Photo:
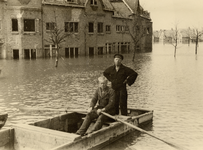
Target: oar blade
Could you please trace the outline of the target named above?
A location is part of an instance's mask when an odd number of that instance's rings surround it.
[[[139,131],[147,134],[150,135],[150,136],[155,138],[173,147],[180,150],[189,150],[185,148],[176,144],[174,144],[170,142],[168,142],[150,133],[134,125],[124,121],[120,119],[116,118],[113,116],[111,116],[111,115],[104,112],[101,112],[102,114],[111,118],[118,121],[123,123]]]

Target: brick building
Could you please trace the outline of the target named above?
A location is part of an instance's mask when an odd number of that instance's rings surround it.
[[[142,29],[147,33],[141,40],[139,44],[139,51],[143,52],[152,50],[152,24],[149,13],[142,8],[139,3],[139,0],[14,0],[10,1],[4,0],[0,0],[0,58],[32,58],[54,56],[55,54],[55,46],[47,41],[53,28],[57,25],[57,28],[63,30],[64,34],[68,34],[64,41],[60,46],[60,55],[64,57],[76,57],[80,55],[99,55],[113,53],[126,53],[132,51],[134,47],[133,41],[129,34],[135,28],[133,23],[135,20],[138,9],[141,17]]]

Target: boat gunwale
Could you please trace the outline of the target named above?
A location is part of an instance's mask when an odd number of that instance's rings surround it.
[[[93,137],[104,132],[105,131],[106,131],[112,128],[116,128],[116,127],[124,125],[122,122],[115,121],[115,122],[110,123],[109,126],[107,126],[91,133],[92,134],[88,134],[84,136],[83,136],[77,140],[74,141],[70,143],[65,143],[56,147],[50,150],[57,150],[63,147],[63,146],[68,147],[74,144],[76,144],[87,139],[91,137]],[[133,116],[124,116],[126,117],[125,121],[133,121],[142,117],[147,116],[151,114],[153,115],[153,110],[142,109],[130,108],[129,108],[127,109],[133,111],[131,110],[137,111],[135,110],[147,111],[142,114],[132,117]],[[132,128],[127,131],[121,134],[124,134],[132,130],[135,130]],[[101,145],[99,144],[95,145],[95,146],[89,149],[91,149],[95,147]],[[137,125],[139,126],[141,124],[143,124],[141,123],[139,124]],[[122,115],[118,115],[118,117],[120,116]],[[112,136],[111,138],[113,138]]]

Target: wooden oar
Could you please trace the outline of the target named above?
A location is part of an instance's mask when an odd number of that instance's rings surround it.
[[[86,113],[87,111],[80,109],[57,109],[47,108],[33,107],[22,107],[20,108],[19,109],[19,110],[24,111],[41,111],[39,112],[44,111],[50,111],[53,112],[51,111],[64,112],[75,112],[82,113]]]
[[[183,150],[187,150],[188,149],[181,147],[183,146],[178,146],[177,144],[173,144],[170,142],[168,142],[162,139],[157,137],[150,133],[136,126],[122,120],[111,115],[104,112],[101,112],[103,115],[108,116],[108,117],[120,122],[122,122],[122,123],[127,125],[139,131],[147,134],[165,143],[177,149]]]

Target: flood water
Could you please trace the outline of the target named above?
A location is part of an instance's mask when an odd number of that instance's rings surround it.
[[[181,45],[177,50],[176,58],[173,57],[174,50],[173,45],[153,44],[153,52],[149,53],[136,54],[135,62],[132,62],[132,54],[124,54],[124,64],[134,69],[139,75],[134,85],[128,88],[129,97],[128,98],[128,106],[138,108],[142,108],[154,110],[153,124],[146,130],[150,133],[168,142],[179,145],[191,150],[203,150],[203,91],[203,44],[199,45],[197,57],[195,54],[195,45]],[[26,107],[43,108],[87,108],[94,92],[97,87],[97,79],[107,67],[113,64],[113,55],[96,56],[92,58],[86,57],[60,59],[58,68],[54,68],[54,59],[18,60],[0,60],[0,68],[2,71],[0,75],[0,113],[8,112],[9,116],[6,126],[10,126],[16,123],[28,123],[61,114],[63,112],[37,111],[32,111],[28,109],[21,109]],[[148,135],[140,133],[138,136],[134,133],[131,134],[112,144],[102,150],[108,150],[112,149],[119,150],[174,150],[174,148]]]

